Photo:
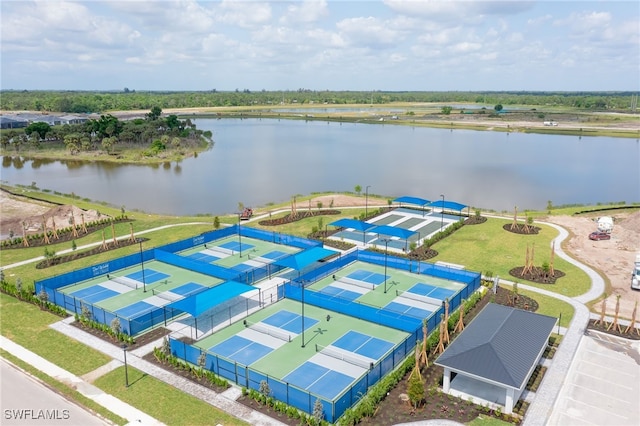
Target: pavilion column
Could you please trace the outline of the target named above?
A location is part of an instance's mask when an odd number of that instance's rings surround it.
[[[451,370],[448,368],[444,368],[443,383],[443,391],[444,393],[448,393],[450,389],[450,384]]]
[[[512,414],[514,405],[514,394],[515,390],[512,388],[507,388],[506,390],[505,407],[504,413],[507,414]]]

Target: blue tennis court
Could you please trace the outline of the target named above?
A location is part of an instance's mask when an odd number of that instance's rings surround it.
[[[385,275],[369,271],[359,269],[359,270],[350,273],[347,277],[352,279],[366,282],[378,285],[384,282],[386,278],[391,278]]]
[[[232,270],[240,272],[244,272],[255,269],[255,266],[248,265],[243,263],[236,265],[231,268]]]
[[[360,293],[354,292],[330,285],[318,291],[323,294],[327,295],[331,297],[336,297],[344,299],[351,301],[355,300],[361,296],[363,296]]]
[[[425,309],[417,308],[412,306],[406,305],[396,302],[391,302],[384,307],[385,310],[422,319],[426,319],[430,316],[432,312]]]
[[[235,335],[212,347],[208,350],[247,366],[260,359],[269,353],[274,349],[252,341],[237,335]]]
[[[260,255],[260,257],[272,260],[277,260],[289,256],[289,253],[282,252],[282,251],[275,250],[268,253]]]
[[[186,297],[186,296],[194,294],[199,292],[208,288],[208,287],[192,282],[187,283],[176,288],[169,290],[172,292]]]
[[[95,285],[78,291],[71,293],[71,295],[88,303],[95,303],[120,294],[120,293],[106,288],[99,285]]]
[[[118,316],[129,319],[133,319],[142,314],[149,312],[158,308],[154,305],[150,304],[143,301],[140,301],[133,304],[127,306],[116,311],[115,312]]]
[[[418,283],[408,290],[409,292],[441,300],[448,298],[455,294],[455,291],[448,289],[427,284],[422,283]]]
[[[373,359],[378,360],[394,346],[394,344],[385,340],[364,334],[351,330],[335,341],[332,345]]]
[[[329,369],[309,361],[307,361],[283,378],[283,380],[298,387],[326,398],[332,400],[342,392],[354,381],[353,377]]]
[[[215,262],[215,261],[220,259],[221,258],[217,257],[207,254],[201,252],[197,252],[187,256],[187,258],[198,261],[209,263]]]
[[[161,280],[170,276],[164,273],[159,272],[152,269],[146,268],[144,271],[144,281],[147,285]],[[142,270],[127,275],[126,277],[143,283],[143,272]]]
[[[283,329],[292,333],[301,333],[302,329],[302,316],[298,314],[289,311],[283,310],[272,315],[261,321],[265,323]],[[305,316],[304,320],[305,330],[309,329],[316,324],[319,320]]]
[[[230,250],[234,251],[238,251],[238,252],[242,250],[245,251],[250,249],[254,247],[254,245],[246,243],[241,243],[234,241],[229,241],[229,242],[222,244],[220,247]]]

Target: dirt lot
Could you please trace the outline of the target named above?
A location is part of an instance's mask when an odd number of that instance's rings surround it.
[[[594,241],[588,240],[588,235],[597,229],[596,224],[597,214],[588,217],[558,216],[549,217],[547,221],[560,225],[572,232],[571,236],[565,244],[565,251],[584,263],[599,271],[604,275],[611,285],[606,302],[607,313],[611,315],[615,314],[616,296],[620,294],[620,316],[630,319],[635,303],[640,301],[640,291],[634,291],[630,287],[632,269],[636,253],[640,253],[640,211],[632,214],[627,212],[608,215],[614,218],[614,229],[610,240]],[[598,303],[594,306],[593,311],[600,313],[602,304]]]
[[[636,252],[640,252],[640,212],[633,213],[623,212],[612,215],[615,225],[611,240],[591,241],[587,236],[596,229],[595,219],[599,216],[595,215],[589,217],[551,216],[545,220],[566,227],[571,233],[571,237],[565,244],[565,251],[604,274],[612,286],[607,299],[607,312],[612,315],[615,311],[616,295],[620,295],[620,315],[630,319],[636,301],[640,302],[640,292],[631,290],[630,285],[630,277]],[[29,232],[41,232],[43,214],[47,219],[47,226],[51,229],[53,219],[58,229],[69,226],[72,213],[79,225],[83,214],[87,223],[100,217],[98,211],[85,211],[73,206],[56,206],[44,203],[30,202],[0,191],[0,234],[4,239],[12,228],[16,236],[22,236],[21,222],[26,222]],[[316,208],[320,201],[324,208],[332,207],[364,206],[367,201],[364,196],[353,196],[342,194],[330,194],[314,197],[310,200],[296,203],[297,209]],[[369,196],[368,207],[387,206],[387,199]],[[600,312],[601,302],[594,306],[594,312]]]
[[[23,237],[23,222],[26,229],[27,234],[41,233],[44,220],[48,230],[53,230],[54,223],[58,230],[72,225],[74,218],[77,225],[81,225],[83,219],[87,223],[106,217],[95,210],[83,210],[75,206],[67,205],[60,206],[43,202],[39,202],[12,195],[4,191],[0,191],[0,239],[4,239],[12,235],[16,237]]]

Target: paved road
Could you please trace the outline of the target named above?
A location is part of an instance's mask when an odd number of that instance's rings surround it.
[[[566,425],[633,426],[640,425],[640,341],[632,341],[618,338],[610,335],[589,331],[582,339],[565,381],[548,422],[549,425]]]
[[[1,390],[1,396],[0,400],[1,414],[0,424],[4,426],[15,425],[25,426],[32,425],[98,426],[103,426],[109,424],[68,400],[36,379],[19,370],[2,358],[0,362]]]

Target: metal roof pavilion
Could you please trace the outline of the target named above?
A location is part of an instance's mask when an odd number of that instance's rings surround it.
[[[486,387],[502,389],[505,403],[505,413],[510,413],[539,361],[548,344],[548,339],[557,322],[557,318],[496,304],[490,302],[449,346],[434,363],[445,368],[445,377],[443,383],[443,390],[448,393],[460,377],[462,383],[476,383],[468,389],[479,389],[484,382]],[[451,379],[451,372],[456,373],[455,378]]]

